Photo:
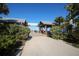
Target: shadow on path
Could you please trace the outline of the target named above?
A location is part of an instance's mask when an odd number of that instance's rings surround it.
[[[15,52],[14,56],[21,56],[23,48],[24,48],[24,45],[22,46],[21,47],[17,49],[16,54]],[[31,35],[29,36],[28,37],[26,40],[27,41],[31,40],[32,36]]]
[[[31,40],[32,36],[29,36],[27,40],[27,41]]]

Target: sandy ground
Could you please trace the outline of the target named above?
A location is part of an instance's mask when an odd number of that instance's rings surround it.
[[[26,42],[26,43],[22,52],[22,55],[20,56],[79,56],[79,48],[76,48],[72,46],[67,44],[68,43],[61,41],[63,40],[55,40],[46,36],[42,34],[32,32],[30,35],[32,36],[32,38]]]

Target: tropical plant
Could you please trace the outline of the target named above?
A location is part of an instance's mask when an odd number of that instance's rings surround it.
[[[60,25],[62,25],[60,24],[64,22],[64,19],[61,15],[60,17],[56,17],[55,20],[55,22],[59,24]]]
[[[30,31],[31,30],[27,27],[24,27],[27,26],[27,22],[25,21],[26,22],[22,25],[12,24],[4,23],[0,23],[0,55],[13,55],[14,51],[16,51],[16,47],[17,48],[22,44],[18,45],[17,43],[19,40],[21,44],[22,41],[26,41],[24,39],[28,38]],[[6,15],[8,15],[9,11],[7,4],[3,3],[0,3],[0,14],[2,14],[2,13]],[[2,19],[2,18],[1,17],[1,19]],[[23,25],[24,25],[25,26],[23,26]]]
[[[67,35],[64,36],[67,36],[63,39],[65,40],[72,43],[78,43],[79,41],[78,37],[79,38],[78,36],[79,32],[78,34],[79,30],[77,29],[79,29],[78,25],[79,21],[78,17],[79,15],[79,4],[77,3],[70,3],[72,4],[67,4],[65,7],[68,12],[68,15],[66,17],[66,21],[65,25],[66,23],[65,27],[67,30]],[[68,22],[72,19],[73,24],[71,24]],[[75,26],[77,23],[77,27],[74,28],[73,25],[75,22]]]
[[[67,11],[69,11],[68,17],[70,17],[72,19],[79,15],[79,3],[70,3],[72,4],[67,4],[65,7]]]
[[[2,24],[0,26],[1,27],[0,30],[0,39],[1,37],[0,42],[0,55],[10,55],[12,54],[12,51],[15,50],[16,46],[18,48],[19,45],[15,46],[17,44],[15,43],[21,40],[21,42],[28,37],[28,36],[30,32],[30,31],[27,27],[14,24],[9,24],[5,26],[6,25]],[[8,27],[7,28],[7,26],[8,26]],[[3,27],[3,28],[2,29],[2,27]],[[10,54],[10,53],[11,53],[11,54]]]
[[[0,11],[1,15],[2,13],[6,15],[8,15],[9,11],[9,9],[7,5],[8,4],[2,3],[0,3]]]
[[[63,39],[63,35],[60,27],[58,26],[52,26],[51,31],[52,35],[50,36],[55,39]]]

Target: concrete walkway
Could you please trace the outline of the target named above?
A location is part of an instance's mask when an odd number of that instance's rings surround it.
[[[44,35],[37,33],[32,32],[31,34],[32,38],[26,42],[25,46],[22,52],[22,56],[76,56],[74,55],[78,56],[77,55],[79,56],[79,49],[67,44],[68,43],[61,41],[63,40],[55,40]]]

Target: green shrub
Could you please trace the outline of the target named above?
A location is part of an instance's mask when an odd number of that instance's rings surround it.
[[[51,32],[52,34],[52,38],[57,39],[63,39],[63,33],[61,32],[61,28],[58,26],[52,26]]]
[[[24,35],[28,36],[30,32],[30,29],[27,27],[21,25],[13,24],[0,24],[0,55],[9,55],[11,52],[12,51],[14,50],[16,46],[15,47],[16,41],[23,40],[24,40]]]

